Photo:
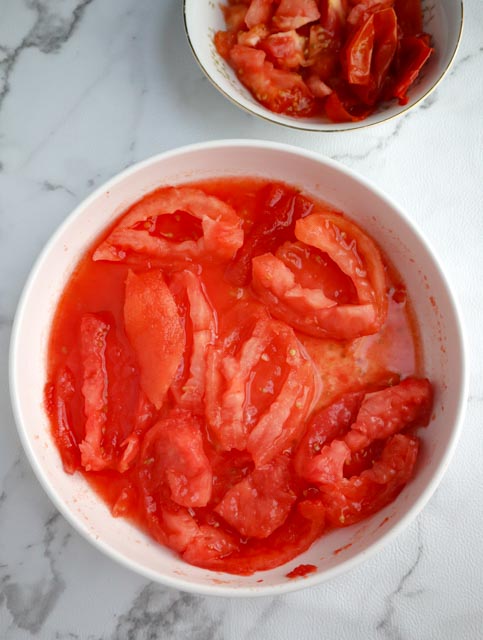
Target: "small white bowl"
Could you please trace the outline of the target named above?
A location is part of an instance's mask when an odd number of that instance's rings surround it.
[[[297,118],[274,113],[260,104],[240,82],[229,65],[217,52],[212,39],[216,31],[226,29],[220,4],[225,4],[224,0],[184,0],[184,18],[187,37],[194,55],[201,68],[217,89],[230,100],[247,111],[275,123],[298,129],[320,132],[343,131],[363,128],[387,121],[404,113],[430,95],[449,70],[457,51],[463,29],[463,0],[422,0],[424,30],[432,36],[434,52],[415,83],[408,92],[409,102],[402,106],[395,100],[382,105],[366,119],[358,122],[334,123],[324,117],[308,118]]]
[[[319,583],[346,571],[374,553],[406,527],[427,502],[439,483],[452,455],[461,430],[467,387],[465,358],[461,325],[453,296],[438,263],[426,243],[405,214],[389,199],[365,180],[343,166],[303,149],[270,142],[226,140],[195,145],[161,154],[134,166],[115,177],[80,204],[52,237],[32,270],[19,304],[12,334],[10,361],[10,383],[12,402],[21,440],[34,471],[52,501],[69,522],[87,539],[113,559],[152,580],[187,591],[224,596],[247,596],[283,593]],[[191,566],[122,519],[113,518],[105,504],[89,487],[81,474],[67,475],[63,470],[43,405],[48,341],[53,316],[65,285],[80,258],[103,230],[131,204],[156,187],[219,176],[261,176],[291,183],[343,210],[371,234],[389,256],[406,283],[419,322],[426,374],[436,386],[435,419],[421,433],[423,446],[415,477],[392,504],[362,523],[324,535],[305,553],[283,566],[247,577],[218,573]],[[304,579],[287,579],[286,574],[301,563],[315,564],[317,571]]]

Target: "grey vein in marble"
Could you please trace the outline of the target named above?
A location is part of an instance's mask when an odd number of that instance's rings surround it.
[[[204,607],[204,598],[163,588],[152,583],[148,583],[134,600],[130,609],[120,617],[110,640],[149,640],[159,638],[185,638],[191,640],[222,640],[222,621],[214,619],[207,614]]]
[[[26,630],[33,634],[38,633],[42,628],[44,622],[52,610],[65,587],[65,583],[58,567],[60,554],[67,544],[71,535],[59,513],[55,511],[48,517],[43,526],[43,537],[39,542],[25,546],[22,560],[13,563],[7,558],[2,558],[0,569],[1,581],[0,602],[5,601],[6,607],[12,618],[14,627]],[[0,527],[4,531],[4,496],[13,494],[15,486],[19,486],[24,475],[24,458],[18,457],[3,479],[3,492],[0,498]],[[38,579],[31,581],[24,579],[13,579],[19,568],[29,562],[28,549],[40,546],[41,554],[45,561],[42,573]]]
[[[0,63],[0,68],[2,75],[0,94],[0,111],[6,97],[10,91],[10,79],[21,53],[26,49],[35,48],[46,54],[57,52],[70,38],[80,22],[86,8],[94,0],[85,0],[75,3],[71,14],[66,17],[61,16],[58,10],[61,5],[65,12],[65,2],[50,2],[46,0],[26,0],[27,6],[36,12],[37,16],[34,24],[30,30],[17,46],[13,48],[1,47],[3,58]]]
[[[395,590],[387,596],[386,603],[382,618],[377,625],[377,630],[383,633],[384,637],[393,640],[404,640],[399,628],[395,620],[395,615],[397,607],[396,603],[399,596],[412,597],[419,595],[425,591],[421,589],[408,592],[404,590],[407,582],[416,570],[421,560],[424,549],[422,538],[421,524],[420,519],[417,522],[417,534],[418,544],[415,559],[401,578]]]

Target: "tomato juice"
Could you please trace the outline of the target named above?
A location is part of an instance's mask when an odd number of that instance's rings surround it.
[[[367,234],[333,208],[288,185],[256,178],[223,178],[155,191],[133,205],[85,254],[69,280],[56,311],[49,343],[46,407],[66,473],[81,472],[117,517],[124,516],[194,565],[244,575],[281,565],[309,547],[324,531],[361,520],[392,501],[412,475],[419,444],[413,429],[428,423],[433,395],[428,381],[420,378],[422,367],[416,323],[403,281]]]

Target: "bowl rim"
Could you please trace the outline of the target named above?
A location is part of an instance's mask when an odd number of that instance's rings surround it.
[[[150,580],[182,591],[204,595],[236,597],[272,596],[295,591],[320,584],[345,573],[370,558],[392,541],[413,521],[427,503],[439,485],[453,456],[463,427],[468,394],[468,366],[466,341],[463,329],[462,316],[457,299],[432,248],[414,223],[394,201],[368,180],[353,170],[319,153],[289,144],[252,139],[223,139],[192,144],[171,149],[134,164],[115,175],[80,202],[64,220],[46,243],[32,267],[21,294],[15,315],[11,333],[9,355],[9,388],[13,413],[20,441],[31,466],[39,482],[52,503],[74,529],[92,545],[123,566]],[[451,337],[460,345],[458,365],[461,371],[455,422],[445,451],[430,480],[414,503],[398,522],[392,524],[380,538],[355,555],[320,573],[307,576],[304,580],[293,580],[279,585],[241,586],[193,583],[184,578],[161,575],[155,571],[144,567],[114,549],[86,528],[76,516],[70,512],[54,485],[47,478],[32,446],[23,422],[17,386],[17,354],[22,338],[20,330],[30,295],[42,266],[66,229],[81,215],[87,206],[130,176],[157,162],[188,153],[223,149],[228,147],[273,151],[284,154],[299,156],[340,172],[363,188],[369,189],[408,226],[421,242],[433,264],[445,288],[457,332]]]
[[[430,88],[413,103],[406,105],[398,112],[375,122],[365,124],[365,120],[345,124],[353,125],[341,128],[335,126],[330,128],[330,123],[322,123],[316,128],[309,127],[293,118],[293,123],[279,121],[270,116],[270,110],[260,105],[266,113],[260,113],[240,102],[232,95],[223,89],[212,76],[203,64],[192,41],[189,30],[186,5],[191,0],[183,0],[183,19],[186,38],[196,62],[212,85],[228,100],[246,113],[253,115],[265,121],[291,129],[316,133],[341,133],[370,128],[386,123],[406,114],[428,97],[437,88],[452,66],[461,42],[464,23],[464,9],[463,0],[459,0],[460,8],[460,20],[458,33],[455,45],[446,66]]]

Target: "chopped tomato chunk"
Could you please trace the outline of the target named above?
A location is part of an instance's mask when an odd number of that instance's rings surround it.
[[[273,18],[273,22],[280,30],[288,30],[297,29],[320,18],[320,14],[316,0],[281,0]]]
[[[248,28],[250,29],[256,25],[268,22],[272,11],[273,0],[251,0],[250,4],[245,16],[245,22]]]
[[[276,69],[273,64],[265,60],[266,55],[264,51],[234,44],[230,53],[230,61],[240,80],[264,106],[277,113],[284,113],[297,116],[307,116],[313,113],[315,106],[314,98],[299,74],[289,71]]]
[[[275,63],[282,69],[296,69],[305,62],[305,52],[307,45],[305,37],[301,36],[294,30],[270,34],[260,44],[260,48],[266,52],[271,61]]]
[[[66,367],[59,372],[59,374],[49,390],[50,398],[47,398],[48,410],[52,420],[54,438],[60,453],[64,470],[70,474],[74,473],[80,466],[80,453],[76,437],[72,428],[69,406],[75,393],[75,383],[73,373]]]

